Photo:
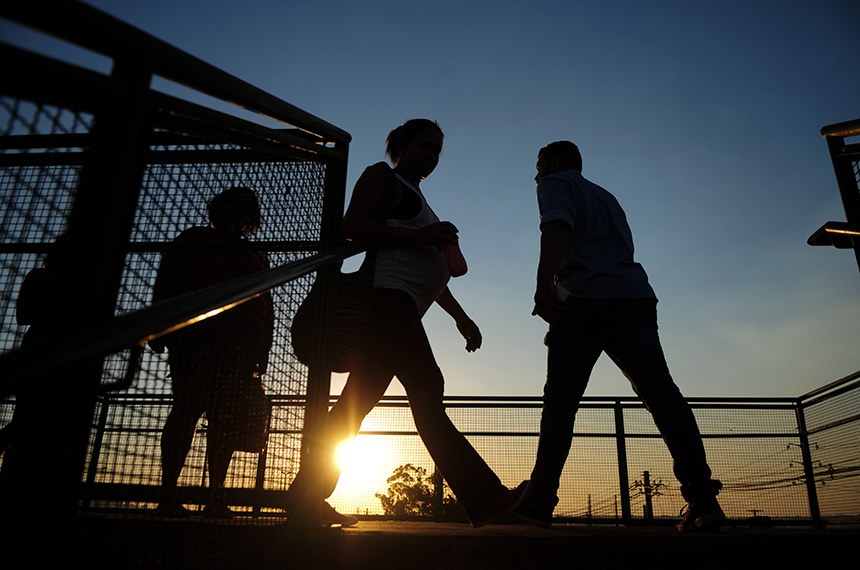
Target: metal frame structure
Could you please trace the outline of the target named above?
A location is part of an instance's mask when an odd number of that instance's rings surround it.
[[[36,0],[25,3],[3,3],[0,16],[8,23],[110,60],[109,73],[81,63],[65,61],[60,54],[0,42],[4,73],[0,96],[5,124],[0,141],[0,183],[4,208],[0,245],[4,297],[0,386],[4,400],[26,383],[36,383],[44,397],[44,418],[29,435],[31,476],[19,496],[40,500],[22,508],[21,517],[50,510],[66,520],[76,517],[99,398],[107,392],[128,389],[139,369],[145,343],[222,307],[233,305],[290,282],[301,283],[283,294],[292,308],[309,285],[300,278],[315,271],[332,297],[331,278],[340,261],[363,250],[357,245],[344,245],[340,237],[350,134],[181,50],[81,2]],[[253,242],[249,247],[280,255],[283,261],[267,272],[215,286],[190,297],[147,306],[153,256],[171,248],[164,228],[155,227],[153,240],[140,220],[153,176],[180,176],[204,189],[219,183],[182,170],[182,165],[284,164],[283,169],[309,170],[308,187],[287,189],[288,193],[305,195],[306,208],[295,214],[297,222],[272,240]],[[14,325],[14,292],[25,271],[62,234],[70,252],[57,267],[58,293],[50,304],[59,324],[50,336],[23,349],[16,346],[22,331]],[[300,421],[305,430],[314,430],[326,413],[330,381],[324,348],[310,369],[295,368],[284,348],[283,365],[304,377],[305,406]],[[156,78],[176,84],[191,91],[194,101],[157,91],[151,86]],[[130,308],[124,296],[129,282],[144,281]],[[220,101],[228,111],[211,109],[195,100]],[[325,307],[320,319],[330,323],[334,314]],[[54,454],[44,454],[43,442],[51,442]],[[34,210],[31,206],[42,199],[48,201]]]
[[[828,221],[808,238],[808,244],[814,246],[831,246],[841,249],[853,249],[859,270],[860,270],[860,143],[845,141],[851,137],[860,136],[860,119],[848,121],[826,126],[821,129],[821,135],[825,138],[831,158],[841,198],[846,216],[846,222]]]

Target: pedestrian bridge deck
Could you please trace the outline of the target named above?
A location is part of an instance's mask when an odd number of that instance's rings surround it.
[[[296,531],[279,522],[208,521],[204,519],[165,520],[154,517],[126,517],[94,517],[82,519],[73,532],[69,557],[72,567],[101,568],[206,569],[261,569],[400,570],[542,568],[636,570],[651,568],[789,569],[838,567],[855,558],[860,538],[860,527],[839,527],[822,530],[797,527],[769,529],[731,526],[711,534],[678,534],[671,525],[634,527],[563,525],[544,530],[524,524],[493,524],[476,530],[464,523],[377,521],[362,521],[354,527]]]

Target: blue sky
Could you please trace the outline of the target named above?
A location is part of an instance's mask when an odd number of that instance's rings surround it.
[[[391,129],[411,117],[438,119],[447,137],[439,168],[422,186],[437,214],[457,224],[470,273],[451,282],[451,289],[484,332],[484,348],[468,355],[450,318],[435,307],[425,319],[450,395],[540,395],[544,376],[543,322],[530,315],[539,238],[533,179],[536,151],[551,140],[572,139],[582,148],[585,175],[613,192],[626,208],[638,254],[658,295],[661,334],[670,368],[686,396],[796,396],[860,369],[860,273],[851,251],[809,247],[805,241],[824,221],[845,219],[821,126],[860,118],[860,4],[851,0],[729,0],[718,3],[671,1],[471,1],[402,2],[162,1],[94,0],[89,3],[351,133],[348,191],[366,166],[383,158],[384,138]],[[603,396],[632,394],[624,376],[603,356],[586,394]]]

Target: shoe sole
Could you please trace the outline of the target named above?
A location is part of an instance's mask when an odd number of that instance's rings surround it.
[[[517,486],[512,492],[517,494],[514,500],[509,504],[498,508],[498,511],[472,522],[472,527],[476,529],[496,521],[509,514],[513,514],[514,510],[520,506],[525,499],[528,493],[528,481],[524,481]],[[494,509],[492,506],[489,510],[492,512]]]
[[[354,526],[358,523],[358,519],[349,518],[344,520],[338,520],[322,519],[322,524],[330,526],[339,526],[345,528]]]
[[[710,515],[706,515],[699,518],[696,522],[700,531],[706,532],[711,531],[715,531],[717,530],[726,524],[726,517],[722,514],[714,514]]]

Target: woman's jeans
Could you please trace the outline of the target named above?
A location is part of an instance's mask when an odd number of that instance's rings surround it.
[[[326,434],[317,449],[314,476],[309,476],[304,463],[293,488],[310,478],[317,481],[324,499],[333,492],[340,474],[330,459],[337,443],[357,434],[363,420],[383,396],[394,376],[398,378],[406,391],[417,431],[428,451],[462,507],[470,518],[489,506],[506,489],[492,470],[450,420],[443,405],[444,379],[435,359],[413,299],[403,291],[391,289],[374,289],[374,312],[370,347],[362,363],[350,373],[341,395],[328,413]]]
[[[682,492],[703,488],[712,496],[711,470],[708,466],[700,432],[692,411],[670,375],[658,335],[656,299],[587,299],[570,297],[562,315],[550,325],[546,340],[548,348],[547,375],[544,391],[539,443],[536,461],[531,478],[534,506],[551,511],[558,501],[557,493],[561,474],[570,451],[575,416],[593,368],[601,354],[605,352],[626,376],[652,416],[672,456],[674,473],[682,487]]]

